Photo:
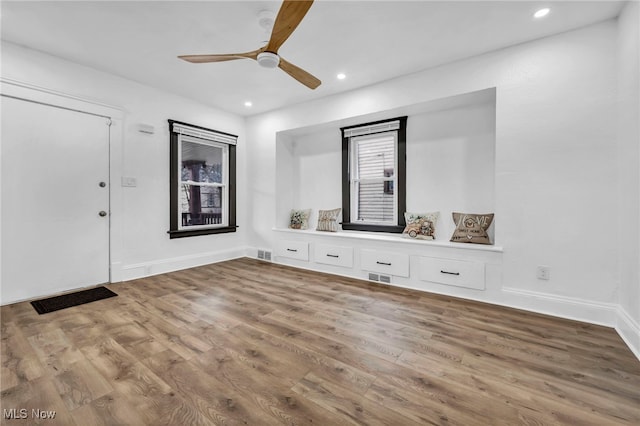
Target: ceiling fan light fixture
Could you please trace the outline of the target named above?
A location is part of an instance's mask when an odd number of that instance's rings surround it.
[[[280,59],[278,55],[274,53],[270,52],[263,52],[257,55],[257,61],[260,66],[267,68],[275,68],[279,65]]]
[[[263,30],[267,31],[271,31],[273,27],[275,21],[276,15],[273,11],[267,10],[261,10],[258,15],[258,24]]]

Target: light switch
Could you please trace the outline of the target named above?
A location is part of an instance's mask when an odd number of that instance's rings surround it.
[[[122,187],[136,187],[137,185],[137,179],[134,177],[127,177],[123,176],[121,179],[121,183]]]

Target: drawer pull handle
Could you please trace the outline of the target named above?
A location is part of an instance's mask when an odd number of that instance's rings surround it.
[[[455,275],[455,276],[459,276],[461,274],[458,272],[452,272],[441,270],[440,272],[444,274]]]
[[[287,251],[293,252],[297,252],[297,249],[293,249],[287,248]]]
[[[391,266],[391,263],[385,262],[376,261],[376,263],[380,265]]]
[[[338,258],[339,258],[339,255],[330,254],[326,254],[327,257]]]

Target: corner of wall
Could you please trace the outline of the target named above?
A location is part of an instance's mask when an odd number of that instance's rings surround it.
[[[640,162],[640,2],[636,1],[628,1],[624,6],[618,18],[617,64],[618,132],[617,130],[618,170],[618,241],[619,253],[618,267],[619,285],[616,330],[638,359],[640,359],[640,200],[639,192],[640,186],[640,175],[638,171]]]
[[[617,313],[617,321],[615,329],[623,340],[638,359],[640,362],[640,325],[626,312],[622,306],[618,306]]]

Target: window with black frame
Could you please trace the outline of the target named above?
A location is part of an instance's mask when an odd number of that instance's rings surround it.
[[[405,226],[404,215],[406,204],[406,116],[392,119],[342,128],[342,147],[343,181],[342,189],[343,211],[342,229],[349,230],[401,233]]]
[[[237,136],[169,119],[170,137],[170,238],[176,238],[221,233],[236,232],[235,206],[236,202],[235,186],[236,162],[236,146]]]

